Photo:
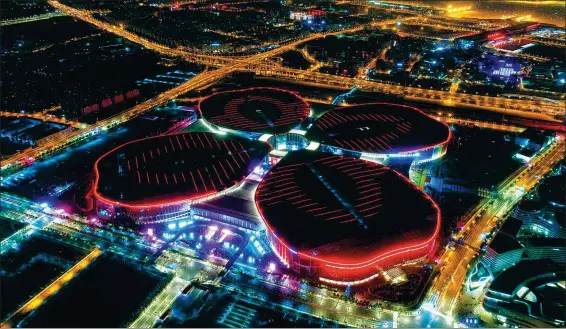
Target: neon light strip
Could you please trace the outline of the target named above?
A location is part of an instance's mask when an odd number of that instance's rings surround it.
[[[210,132],[221,135],[226,135],[226,132],[223,131],[219,129],[220,130],[217,130],[210,125],[206,120],[202,119],[200,119],[202,123]]]
[[[266,142],[268,141],[270,137],[274,136],[270,134],[265,134],[261,135],[258,139],[259,141]]]
[[[321,143],[315,142],[310,142],[308,146],[305,148],[308,150],[317,150],[319,148],[320,144]]]
[[[276,91],[284,93],[287,95],[291,95],[297,98],[297,100],[289,104],[279,101],[275,102],[276,105],[283,106],[280,109],[282,113],[286,111],[290,105],[297,104],[296,109],[297,110],[290,114],[299,115],[294,121],[300,122],[307,118],[310,114],[310,105],[297,93],[286,90],[285,89],[269,87],[253,87],[244,89],[227,91],[217,92],[201,99],[197,107],[198,110],[202,117],[205,117],[201,108],[203,102],[210,98],[220,94],[231,94],[235,95],[238,93],[257,90],[263,90]],[[246,118],[243,119],[253,122],[247,125],[253,125],[247,128],[251,130],[265,128],[262,126],[257,126],[258,124]],[[267,101],[265,98],[272,99],[268,97],[254,96],[255,99]],[[236,132],[234,130],[223,128],[219,129],[223,131]],[[276,122],[277,125],[280,125],[286,121]],[[231,111],[237,111],[234,107]],[[241,130],[247,130],[243,126]],[[299,112],[303,111],[299,114],[294,112]],[[216,120],[220,120],[223,118],[219,118]],[[236,107],[239,104],[235,104]],[[237,113],[241,115],[238,111]]]
[[[375,103],[366,103],[357,106],[362,107],[376,105],[384,105],[407,108],[416,111],[430,119],[436,121],[434,122],[439,122],[445,126],[448,131],[448,136],[445,141],[438,143],[422,147],[418,147],[414,149],[403,151],[398,152],[397,154],[402,154],[413,153],[423,151],[434,147],[439,145],[446,144],[451,140],[453,135],[451,130],[449,126],[445,123],[441,121],[435,120],[431,117],[418,108],[404,105],[388,103],[380,102]],[[352,105],[347,107],[341,107],[330,111],[326,113],[317,120],[317,123],[321,119],[328,115],[328,116],[336,114],[335,111],[339,111],[347,109],[353,109]],[[352,151],[357,149],[351,148]],[[383,120],[386,121],[391,121],[389,120]],[[361,151],[360,149],[356,151]]]
[[[378,255],[370,259],[356,263],[342,263],[326,260],[318,257],[312,256],[304,252],[294,252],[294,250],[280,238],[276,235],[274,230],[265,219],[261,211],[261,208],[258,203],[257,189],[256,191],[255,202],[259,214],[270,233],[276,240],[288,250],[293,252],[306,259],[310,259],[321,263],[329,267],[340,269],[357,269],[371,266],[380,261],[403,254],[413,251],[424,249],[428,247],[434,246],[434,242],[437,237],[440,230],[441,218],[441,214],[440,209],[430,196],[423,192],[411,181],[395,171],[391,171],[404,180],[414,188],[422,192],[422,194],[431,204],[436,211],[436,225],[435,230],[431,237],[427,240],[416,244],[388,251]],[[277,252],[277,248],[271,242],[273,251],[280,258],[284,258]]]
[[[160,207],[183,203],[195,204],[205,202],[227,194],[241,187],[243,180],[229,188],[221,191],[215,191],[205,194],[197,195],[190,198],[184,197],[174,198],[164,201],[157,201],[152,203],[134,204],[123,203],[106,198],[100,195],[97,190],[100,177],[100,174],[98,170],[98,163],[109,154],[127,145],[150,139],[159,138],[161,137],[147,137],[140,139],[131,141],[118,146],[104,154],[96,160],[94,165],[95,179],[92,190],[93,194],[97,200],[111,206],[118,206],[133,209],[142,209],[156,207]],[[205,133],[194,133],[197,134],[207,134]],[[183,135],[187,133],[179,133]]]
[[[289,133],[302,135],[303,137],[306,133],[307,132],[303,130],[293,129],[289,131]]]
[[[358,285],[369,282],[370,281],[378,277],[380,273],[376,273],[366,278],[354,281],[339,281],[325,278],[321,277],[318,279],[322,282],[331,284],[336,285],[345,286]]]
[[[278,150],[273,150],[269,152],[270,155],[278,157],[282,157],[286,155],[289,152]]]

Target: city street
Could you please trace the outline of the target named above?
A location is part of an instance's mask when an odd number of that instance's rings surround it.
[[[0,202],[0,254],[6,261],[0,269],[8,313],[0,317],[0,328],[94,322],[132,328],[202,327],[274,327],[447,328],[563,325],[564,281],[557,269],[563,270],[564,208],[566,84],[564,4],[550,1],[474,1],[467,3],[350,0],[324,1],[45,1],[6,0],[2,5],[2,102]]]

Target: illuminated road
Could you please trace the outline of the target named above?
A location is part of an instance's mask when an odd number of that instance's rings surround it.
[[[51,152],[71,144],[90,135],[98,133],[136,117],[185,93],[211,84],[237,70],[243,70],[247,67],[292,49],[302,43],[317,39],[325,36],[343,33],[349,33],[361,30],[365,27],[361,26],[338,31],[313,34],[305,38],[290,42],[280,47],[248,57],[240,58],[229,58],[196,54],[190,54],[180,50],[175,50],[149,41],[118,27],[97,20],[91,17],[89,12],[84,12],[61,4],[55,1],[49,1],[51,5],[66,13],[106,30],[143,45],[161,53],[184,57],[188,60],[202,63],[217,64],[227,64],[215,70],[202,72],[190,80],[178,86],[168,90],[151,99],[139,104],[128,110],[96,123],[83,130],[76,131],[63,137],[50,140],[47,144],[21,152],[1,162],[0,166],[3,170],[12,165],[22,164],[27,160],[34,160]]]
[[[439,120],[449,124],[463,125],[468,126],[473,126],[481,128],[484,128],[492,130],[505,131],[519,133],[527,129],[522,127],[511,125],[494,122],[487,122],[468,119],[452,117],[453,116],[432,116]]]
[[[345,33],[351,33],[363,30],[366,26],[359,26],[342,30],[313,34],[301,39],[290,41],[286,41],[273,49],[256,55],[244,57],[226,57],[192,53],[177,49],[173,49],[150,41],[127,31],[125,28],[102,22],[93,18],[86,12],[63,5],[55,1],[49,1],[51,5],[68,14],[90,23],[102,29],[116,34],[145,47],[167,55],[183,57],[185,60],[213,66],[222,66],[218,71],[223,70],[225,65],[230,67],[227,71],[243,70],[253,72],[260,75],[294,80],[299,83],[308,83],[328,88],[338,87],[351,89],[355,84],[364,90],[399,95],[411,100],[434,103],[450,106],[459,106],[472,107],[532,119],[559,122],[555,115],[564,115],[564,102],[552,104],[536,100],[523,100],[457,93],[403,86],[379,82],[348,78],[304,70],[299,70],[282,67],[277,63],[266,61],[272,57],[277,56],[303,43],[330,35]],[[405,22],[421,18],[418,16],[378,22],[372,22],[370,26],[384,26],[401,21]],[[210,79],[206,82],[211,85],[216,80]],[[199,87],[208,85],[204,82]],[[197,75],[190,83],[201,75]],[[220,74],[216,78],[224,76]],[[3,161],[2,167],[6,166]]]
[[[210,55],[171,48],[154,42],[130,32],[123,26],[118,26],[98,20],[92,17],[90,12],[73,8],[62,4],[56,1],[47,1],[50,5],[64,13],[89,23],[101,29],[118,35],[132,42],[142,45],[146,48],[160,53],[164,55],[182,57],[187,61],[216,66],[231,65],[241,60],[245,60],[248,64],[250,60],[268,58],[292,49],[302,43],[317,39],[325,36],[346,33],[350,33],[359,31],[365,28],[365,26],[358,26],[351,28],[347,28],[334,31],[330,31],[312,34],[307,37],[294,40],[287,40],[280,44],[278,48],[257,55],[237,57]],[[371,25],[377,26],[382,23],[376,23]]]
[[[40,112],[44,115],[50,112],[53,112],[61,109],[61,106],[59,105],[55,105],[57,106],[54,106],[50,108],[45,109],[42,111]]]
[[[566,46],[566,42],[562,40],[556,40],[541,38],[534,35],[525,35],[514,39],[515,40],[527,40],[541,44],[542,44],[554,47],[565,48]]]
[[[52,13],[48,13],[34,16],[20,18],[4,20],[0,21],[0,26],[6,26],[10,25],[26,23],[31,22],[42,20],[49,19],[56,17],[64,16],[65,14],[61,12],[50,12]]]
[[[76,121],[71,121],[41,113],[23,114],[22,113],[12,112],[0,111],[0,116],[13,117],[28,117],[40,120],[46,122],[60,123],[61,124],[70,125],[75,128],[79,129],[85,127],[86,125]]]
[[[310,54],[306,48],[301,48],[299,51],[303,56],[305,59],[311,63],[311,66],[306,70],[311,71],[315,71],[321,68],[321,67],[325,64],[315,59],[317,58],[311,55]]]
[[[326,290],[312,287],[295,290],[284,284],[260,279],[241,278],[225,280],[220,284],[225,288],[232,292],[247,296],[252,302],[259,302],[263,305],[267,306],[272,305],[279,310],[283,308],[288,310],[305,314],[309,314],[320,319],[326,319],[350,326],[367,327],[375,327],[382,326],[387,321],[390,326],[392,319],[391,312],[387,313],[358,305],[352,302],[331,296]]]
[[[17,24],[27,23],[41,20],[50,19],[56,17],[65,16],[66,14],[60,11],[51,12],[39,15],[11,19],[1,20],[0,22],[0,26],[5,26]],[[90,15],[95,14],[107,14],[112,11],[106,10],[85,10],[84,12]]]
[[[161,315],[167,311],[178,297],[181,295],[183,288],[187,286],[190,282],[175,276],[165,287],[151,302],[134,321],[130,324],[129,328],[152,328],[155,323]]]
[[[44,51],[58,45],[67,45],[71,43],[91,38],[103,35],[102,31],[101,33],[96,33],[79,37],[74,37],[70,39],[57,43],[51,44],[47,44],[33,50],[32,49],[32,53],[36,53]]]
[[[432,307],[450,319],[457,302],[459,294],[466,277],[468,268],[476,253],[476,249],[480,248],[485,234],[491,231],[499,220],[521,199],[523,195],[535,186],[552,168],[554,164],[564,157],[565,144],[562,140],[552,144],[532,160],[530,165],[520,169],[498,186],[499,193],[497,197],[485,200],[467,217],[466,223],[460,232],[454,238],[464,238],[464,245],[458,244],[454,250],[447,250],[440,258],[440,263],[443,267],[439,275],[434,281],[425,302],[425,307]]]
[[[0,163],[3,170],[9,165],[18,163],[30,158],[34,159],[47,154],[60,148],[73,143],[81,139],[108,129],[112,127],[136,117],[185,93],[220,79],[236,69],[237,65],[233,66],[226,66],[214,71],[206,71],[201,73],[190,80],[178,86],[168,90],[151,99],[137,105],[124,112],[118,114],[89,126],[85,129],[79,130],[60,138],[55,138],[46,144],[17,154]]]
[[[32,235],[35,231],[32,225],[28,225],[15,232],[1,241],[0,244],[0,254],[3,254],[11,248],[16,246],[28,237]]]
[[[2,193],[0,200],[1,212],[2,216],[27,224],[35,229],[42,230],[47,229],[58,234],[67,242],[73,241],[65,238],[71,237],[78,238],[84,243],[81,247],[95,245],[134,260],[141,260],[145,256],[153,253],[157,251],[160,245],[154,243],[150,245],[148,241],[135,235],[123,231],[119,231],[106,227],[98,227],[88,223],[86,218],[81,217],[63,212],[59,210],[50,208],[7,193]]]
[[[3,216],[14,220],[23,223],[30,225],[34,228],[39,229],[43,229],[51,225],[55,218],[55,217],[45,214],[39,205],[28,200],[3,192],[0,197],[0,212]]]
[[[421,21],[406,23],[409,25],[423,26],[427,26],[435,28],[455,31],[470,32],[479,33],[484,31],[484,29],[475,28],[471,28],[461,24],[455,24],[447,21],[424,17]]]
[[[454,78],[452,81],[449,91],[450,94],[455,94],[457,91],[459,87],[460,81],[458,78]]]
[[[135,43],[142,45],[146,48],[160,53],[164,55],[173,56],[192,57],[193,60],[201,63],[212,64],[216,63],[221,64],[229,64],[232,60],[229,58],[225,58],[217,56],[211,56],[187,52],[182,50],[170,48],[166,46],[148,40],[128,31],[122,26],[116,26],[112,24],[101,21],[92,17],[90,11],[76,9],[62,4],[56,1],[48,1],[49,4],[63,13],[72,16],[89,23],[103,30],[117,35]]]
[[[256,65],[248,65],[245,69],[261,75],[294,78],[298,80],[303,80],[329,86],[342,86],[350,88],[357,84],[362,89],[403,95],[416,98],[422,101],[440,100],[448,105],[453,104],[475,106],[490,110],[509,111],[518,110],[514,114],[523,115],[527,112],[532,112],[536,114],[540,111],[550,115],[564,114],[564,103],[556,104],[547,104],[533,101],[513,100],[504,98],[464,94],[402,86],[356,79],[347,78],[303,70],[294,70],[280,67],[274,63],[263,62],[260,66]],[[260,54],[244,57],[226,57],[187,52],[183,50],[170,48],[140,37],[128,31],[124,27],[112,25],[95,19],[85,12],[59,3],[55,1],[48,1],[51,5],[65,13],[90,23],[106,31],[111,32],[143,46],[166,55],[175,56],[180,56],[189,61],[215,66],[232,65],[237,62],[249,64],[278,55],[294,48],[300,44],[326,36],[344,33],[352,33],[362,30],[367,26],[359,26],[347,29],[313,34],[305,38],[296,40],[286,41],[274,49]],[[385,26],[393,23],[417,20],[422,18],[417,16],[379,22],[372,22],[370,26]]]
[[[317,72],[312,72],[279,66],[274,63],[263,62],[248,69],[259,75],[288,79],[300,84],[306,83],[324,88],[350,88],[357,86],[362,90],[402,96],[409,100],[431,103],[436,103],[447,106],[454,106],[473,107],[495,112],[504,113],[515,116],[548,121],[561,121],[553,116],[565,114],[563,101],[556,104],[547,103],[539,100],[520,100],[501,97],[496,97],[456,93],[452,94],[448,91],[434,90],[403,86],[397,84],[380,82],[339,76]]]
[[[364,79],[367,77],[367,72],[369,72],[369,70],[374,69],[376,65],[378,57],[376,57],[369,61],[368,63],[364,68],[360,68],[355,78]],[[381,52],[381,53],[379,57],[380,59],[384,59],[386,52],[390,49],[386,48]],[[382,73],[384,72],[380,72],[378,73]]]
[[[2,328],[15,327],[30,313],[42,305],[44,301],[52,295],[58,292],[65,284],[71,280],[81,271],[94,261],[102,252],[100,249],[94,249],[86,256],[72,267],[39,293],[32,298],[9,317],[1,325]]]
[[[524,53],[520,52],[515,52],[510,50],[502,49],[498,48],[494,46],[485,46],[488,48],[492,50],[497,53],[506,55],[507,54],[511,56],[524,58],[537,61],[543,62],[547,62],[551,60],[550,58],[542,57]]]

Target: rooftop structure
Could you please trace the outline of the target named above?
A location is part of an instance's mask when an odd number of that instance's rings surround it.
[[[95,164],[95,181],[94,192],[99,205],[116,206],[120,209],[129,209],[128,215],[138,219],[150,216],[150,209],[160,209],[166,214],[162,207],[171,205],[175,206],[207,200],[239,184],[260,162],[266,156],[270,149],[268,144],[237,137],[229,138],[207,133],[183,133],[142,139],[123,144],[100,157]]]
[[[543,205],[541,202],[529,200],[524,200],[518,204],[514,210],[513,215],[516,218],[523,221],[543,217]]]
[[[424,257],[433,250],[440,225],[440,211],[433,201],[408,180],[393,170],[377,163],[305,150],[301,150],[289,154],[279,162],[260,184],[256,192],[256,203],[268,230],[269,240],[278,256],[295,271],[305,275],[320,277],[321,281],[333,284],[356,284],[365,282],[378,275],[380,269]]]
[[[411,157],[423,161],[437,158],[445,154],[447,145],[452,135],[449,127],[443,123],[433,119],[414,107],[387,103],[372,103],[340,108],[324,113],[306,134],[307,139],[335,148],[355,153],[360,157],[380,158],[395,157]]]
[[[212,200],[194,205],[191,210],[194,218],[203,217],[224,223],[248,229],[255,230],[263,229],[262,221],[257,211],[253,198],[253,194],[257,187],[257,183],[249,180],[245,180],[237,191]]]
[[[277,134],[286,133],[310,115],[310,106],[299,95],[282,89],[270,88],[250,88],[241,90],[216,93],[202,100],[199,104],[199,109],[204,119],[222,130],[223,129],[265,134]]]
[[[501,56],[486,54],[483,58],[479,63],[478,67],[479,71],[486,74],[495,80],[499,80],[509,82],[516,82],[521,72],[521,62],[517,58],[508,56]]]
[[[557,218],[552,218],[545,209],[544,203],[539,201],[525,200],[518,204],[513,212],[513,216],[521,221],[522,225],[518,233],[518,236],[538,236],[552,238],[566,238],[566,231],[564,227],[564,223],[563,216],[557,216]],[[544,186],[540,188],[544,191]]]
[[[566,180],[566,175],[564,174],[549,177],[542,183],[539,191],[541,199],[553,206],[562,208],[566,207],[566,188],[564,183]]]
[[[504,316],[509,316],[515,319],[528,320],[535,319],[560,326],[564,325],[564,311],[563,307],[564,287],[563,282],[566,278],[563,266],[546,259],[538,260],[524,260],[506,270],[496,277],[485,296],[483,305],[486,310]]]
[[[477,34],[460,37],[454,40],[457,46],[464,49],[468,49],[482,45],[488,42],[499,42],[515,35],[523,34],[535,31],[539,29],[541,25],[537,23],[523,22],[495,30],[485,31]]]

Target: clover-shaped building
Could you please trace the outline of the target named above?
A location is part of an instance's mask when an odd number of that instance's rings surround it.
[[[199,110],[205,123],[214,133],[185,133],[161,136],[127,143],[103,155],[95,164],[96,180],[94,189],[99,211],[111,216],[126,215],[142,223],[165,222],[190,216],[190,206],[209,201],[239,188],[246,176],[253,172],[265,175],[255,190],[254,200],[260,221],[259,230],[263,228],[275,254],[293,271],[335,285],[351,285],[366,282],[393,266],[427,257],[434,252],[440,227],[440,210],[431,198],[401,174],[385,165],[391,160],[399,158],[415,163],[430,161],[444,155],[452,134],[448,127],[414,108],[395,104],[375,103],[334,109],[316,119],[311,117],[309,105],[297,94],[274,88],[253,88],[237,91],[216,93],[200,101]],[[269,170],[255,170],[258,166]]]

